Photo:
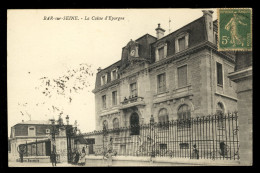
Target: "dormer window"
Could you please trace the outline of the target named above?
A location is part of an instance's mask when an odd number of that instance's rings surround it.
[[[28,129],[28,136],[35,136],[36,135],[36,131],[34,126],[29,126]]]
[[[176,36],[175,43],[175,49],[176,53],[184,50],[188,48],[189,44],[188,46],[189,38],[189,34],[187,33],[183,33],[185,34],[182,34],[177,37]]]
[[[184,36],[178,39],[179,48],[179,51],[181,51],[185,49],[185,37]]]
[[[157,46],[156,51],[156,61],[158,61],[167,57],[167,43],[163,43],[165,44],[159,44],[159,46]]]
[[[217,32],[214,31],[214,43],[217,44],[218,40],[218,36]]]
[[[111,80],[116,80],[118,78],[118,74],[117,71],[119,70],[115,69],[113,71],[112,69],[111,76]]]
[[[107,74],[106,74],[102,76],[101,79],[101,85],[103,85],[107,83]]]

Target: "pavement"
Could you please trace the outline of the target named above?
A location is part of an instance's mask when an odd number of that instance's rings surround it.
[[[52,167],[52,163],[37,163],[29,162],[31,163],[26,162],[20,163],[22,162],[13,162],[15,161],[11,162],[9,160],[8,166],[11,167]],[[78,165],[74,165],[67,163],[58,163],[57,162],[56,167],[81,167]]]

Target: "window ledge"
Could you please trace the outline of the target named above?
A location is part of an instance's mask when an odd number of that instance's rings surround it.
[[[216,85],[223,88],[223,85],[219,84]]]
[[[175,88],[174,91],[185,88],[191,87],[191,84],[188,84],[188,85],[180,87],[179,86],[176,90]]]
[[[169,91],[166,91],[162,92],[158,92],[158,93],[154,95],[154,97],[158,97],[163,96],[168,93],[169,93]]]

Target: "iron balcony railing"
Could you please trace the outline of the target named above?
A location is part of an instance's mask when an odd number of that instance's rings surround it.
[[[227,115],[215,115],[205,116],[181,120],[175,120],[163,123],[152,123],[112,129],[104,129],[101,131],[96,131],[92,133],[85,134],[85,138],[89,135],[95,138],[94,151],[96,155],[105,155],[108,150],[113,150],[114,155],[133,156],[166,157],[197,159],[212,159],[239,160],[239,147],[238,124],[238,117],[237,113],[231,113]]]

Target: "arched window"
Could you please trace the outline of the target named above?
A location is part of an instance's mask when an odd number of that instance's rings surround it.
[[[222,103],[220,102],[218,102],[217,105],[216,111],[217,115],[222,114],[224,114],[224,107]]]
[[[104,129],[107,130],[108,128],[108,122],[109,121],[105,120],[103,122],[103,131]]]
[[[116,135],[120,134],[119,133],[119,122],[118,118],[114,118],[113,121],[113,128]]]
[[[139,135],[140,131],[139,121],[139,117],[137,113],[133,113],[130,117],[130,121],[131,135]]]
[[[168,127],[166,123],[169,121],[167,109],[163,108],[159,111],[158,118],[159,124],[162,128],[163,126],[167,128]]]
[[[119,128],[119,122],[118,118],[114,118],[113,121],[113,128],[115,129]]]
[[[184,104],[180,106],[178,110],[178,119],[182,119],[183,120],[191,118],[191,115],[190,110],[188,105]]]
[[[224,107],[222,103],[220,101],[219,103],[218,101],[216,110],[216,114],[218,117],[217,116],[218,123],[218,127],[219,127],[223,128],[224,126],[223,118],[224,114]]]
[[[188,105],[184,104],[180,106],[178,110],[178,119],[181,120],[179,123],[178,127],[181,128],[187,127],[187,128],[191,127],[191,122],[189,120],[191,117],[191,113]]]

